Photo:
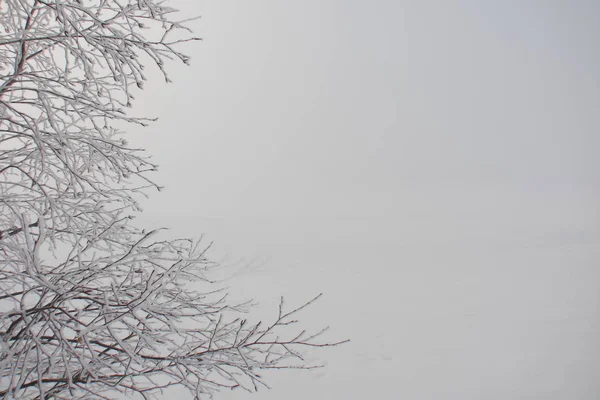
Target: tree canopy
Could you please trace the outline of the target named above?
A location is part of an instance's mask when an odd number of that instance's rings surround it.
[[[266,384],[259,374],[260,369],[315,367],[305,363],[298,349],[307,346],[331,346],[339,343],[320,342],[321,332],[291,331],[288,326],[296,323],[295,314],[310,303],[286,311],[282,299],[277,318],[270,323],[246,323],[245,315],[251,304],[229,304],[218,283],[211,280],[210,271],[218,265],[206,257],[207,245],[192,239],[165,240],[156,236],[160,229],[148,231],[137,228],[131,221],[139,209],[139,201],[158,185],[148,175],[157,168],[143,150],[130,146],[116,126],[125,123],[146,125],[153,119],[130,116],[127,111],[147,78],[144,66],[155,66],[168,82],[167,63],[172,60],[188,63],[189,58],[178,50],[184,43],[196,40],[165,1],[149,0],[0,0],[0,307],[0,398],[64,399],[113,398],[123,394],[151,398],[168,386],[183,385],[198,399],[224,388],[255,389]]]

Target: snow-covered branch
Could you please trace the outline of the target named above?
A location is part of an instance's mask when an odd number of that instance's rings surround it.
[[[278,317],[271,324],[249,323],[240,314],[248,311],[250,304],[229,304],[225,293],[210,280],[210,270],[218,266],[206,258],[206,249],[198,240],[157,240],[157,231],[145,232],[131,224],[141,196],[157,186],[147,175],[157,168],[142,150],[130,146],[115,127],[117,123],[147,124],[152,119],[132,117],[126,111],[146,79],[145,65],[154,65],[169,80],[164,64],[169,60],[190,61],[177,47],[195,39],[176,17],[174,10],[157,0],[0,0],[0,68],[0,398],[71,399],[107,398],[136,394],[146,399],[172,385],[184,385],[197,399],[223,388],[243,387],[251,391],[266,385],[257,371],[263,369],[315,367],[305,363],[299,351],[302,347],[324,347],[339,344],[318,341],[320,335],[288,330],[300,308],[286,312],[281,304]]]

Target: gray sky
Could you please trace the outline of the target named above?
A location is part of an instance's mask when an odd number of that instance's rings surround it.
[[[137,102],[135,112],[161,117],[150,129],[132,131],[133,139],[147,148],[162,167],[156,178],[168,189],[147,201],[144,222],[170,226],[174,235],[205,235],[216,242],[214,256],[225,261],[235,297],[259,299],[258,317],[270,316],[280,294],[297,304],[323,291],[326,297],[303,315],[307,326],[332,325],[330,338],[352,338],[352,344],[310,355],[328,362],[328,368],[314,372],[279,372],[268,375],[273,390],[252,395],[238,392],[223,393],[222,400],[376,399],[447,400],[482,399],[597,399],[600,395],[600,301],[598,260],[600,255],[600,167],[597,155],[600,144],[600,4],[594,1],[375,1],[175,0],[173,5],[203,19],[192,24],[203,41],[187,48],[193,67],[170,66],[175,84],[152,83]]]

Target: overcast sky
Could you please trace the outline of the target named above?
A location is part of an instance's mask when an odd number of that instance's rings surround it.
[[[191,25],[203,40],[187,47],[193,66],[171,65],[173,84],[151,83],[137,102],[134,112],[161,118],[150,128],[130,131],[134,140],[148,149],[162,168],[156,177],[167,189],[145,202],[144,223],[170,226],[175,236],[201,234],[215,241],[214,257],[223,260],[235,298],[254,298],[261,302],[257,317],[274,317],[277,298],[283,295],[296,305],[323,291],[326,297],[303,315],[308,327],[332,326],[329,338],[353,340],[343,347],[309,354],[329,364],[326,369],[313,372],[296,371],[267,374],[273,389],[255,395],[234,391],[217,397],[226,400],[335,400],[596,399],[600,397],[600,206],[600,3],[596,1],[362,1],[176,0],[170,2],[189,16],[203,17]]]

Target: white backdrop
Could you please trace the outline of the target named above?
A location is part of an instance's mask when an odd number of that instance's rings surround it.
[[[134,141],[148,148],[162,168],[156,177],[167,189],[147,200],[143,223],[170,226],[174,235],[200,235],[215,241],[213,256],[224,261],[234,297],[260,300],[257,317],[270,317],[280,294],[296,305],[323,291],[326,297],[303,315],[308,326],[332,325],[329,338],[352,338],[350,345],[310,354],[328,364],[326,369],[309,372],[284,371],[268,374],[273,390],[252,395],[238,392],[223,393],[218,399],[447,400],[482,399],[596,399],[600,397],[599,236],[600,164],[598,160],[600,118],[600,8],[596,2],[467,2],[316,0],[299,1],[239,0],[202,1],[178,0],[172,3],[188,16],[203,16],[191,25],[204,40],[186,49],[192,57],[192,67],[171,66],[173,85],[151,82],[134,108],[137,113],[161,117],[150,129],[130,131]]]

